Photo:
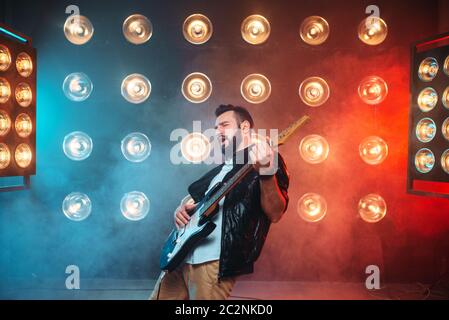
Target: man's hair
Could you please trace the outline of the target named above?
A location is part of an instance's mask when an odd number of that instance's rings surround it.
[[[235,106],[230,104],[226,105],[220,105],[215,111],[215,116],[217,117],[224,113],[229,111],[233,111],[235,116],[236,116],[237,124],[239,125],[245,120],[249,122],[250,126],[250,128],[253,128],[254,124],[252,117],[248,111],[248,110],[243,107],[239,106]]]

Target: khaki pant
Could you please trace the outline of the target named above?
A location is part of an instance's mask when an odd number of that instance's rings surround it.
[[[199,264],[183,264],[173,271],[168,273],[162,272],[149,299],[154,300],[223,300],[229,297],[237,277],[230,277],[218,280],[219,260],[215,260]]]

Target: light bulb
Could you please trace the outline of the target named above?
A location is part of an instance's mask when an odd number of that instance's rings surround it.
[[[438,95],[436,91],[431,87],[427,87],[422,90],[419,94],[417,101],[419,107],[421,111],[426,112],[428,112],[435,108],[436,105],[438,101]]]
[[[26,114],[25,113],[21,113],[16,117],[15,124],[15,129],[19,137],[24,138],[28,137],[32,132],[33,126],[31,118]]]
[[[84,16],[76,15],[70,15],[66,20],[64,27],[64,33],[68,41],[76,45],[82,45],[88,42],[92,38],[94,31],[93,26],[88,18]]]
[[[93,144],[92,140],[85,132],[75,131],[65,136],[63,143],[63,150],[66,156],[70,159],[75,161],[79,161],[87,159],[90,155],[93,148]]]
[[[11,64],[11,55],[9,50],[6,46],[2,45],[0,45],[0,71],[4,71],[8,70]]]
[[[130,134],[129,134],[122,140],[121,145],[121,149],[122,153],[127,160],[131,162],[141,162],[148,158],[151,152],[151,145],[150,141],[146,135],[142,133],[135,132]]]
[[[443,106],[447,109],[449,109],[449,85],[444,91],[442,96],[442,100]]]
[[[329,153],[329,147],[328,143],[325,138],[321,136],[313,134],[314,135],[309,135],[305,137],[301,140],[299,148],[300,154],[303,160],[311,164],[316,164],[324,162],[327,158]]]
[[[66,196],[64,200],[63,199],[62,210],[66,217],[73,221],[77,221],[78,222],[86,219],[90,215],[92,210],[92,206],[91,201],[87,195],[79,192],[73,192]]]
[[[1,78],[0,76],[0,104],[6,103],[9,99],[11,95],[11,88],[9,83],[5,78]]]
[[[206,136],[198,132],[194,132],[187,135],[182,139],[181,144],[181,153],[184,158],[188,161],[194,163],[199,163],[205,160],[209,156],[211,149],[211,145],[209,141]]]
[[[31,57],[26,53],[22,52],[17,56],[16,63],[16,68],[19,74],[23,77],[28,77],[32,74],[33,70],[33,63]]]
[[[416,153],[415,158],[415,166],[417,170],[421,173],[426,173],[430,172],[433,168],[435,163],[435,157],[433,153],[430,149],[424,148],[422,148]]]
[[[257,45],[261,44],[267,41],[270,34],[271,28],[269,23],[267,19],[260,15],[250,15],[242,22],[241,27],[241,33],[244,40],[250,44]]]
[[[17,146],[17,147],[15,151],[15,160],[17,165],[21,168],[26,168],[31,164],[32,158],[32,153],[31,149],[28,144],[22,143]]]
[[[435,136],[437,129],[436,131],[436,126],[434,121],[430,118],[422,118],[418,123],[416,127],[415,133],[418,140],[424,143],[430,142]]]
[[[388,87],[385,81],[381,78],[377,76],[368,76],[363,79],[360,83],[358,89],[358,93],[363,102],[370,105],[374,105],[379,104],[384,101],[388,93]]]
[[[92,82],[89,77],[85,74],[80,72],[75,72],[77,73],[72,73],[68,75],[65,79],[63,83],[63,90],[66,97],[71,100],[76,102],[80,102],[85,100],[89,97],[93,90],[93,86]]]
[[[319,77],[309,77],[302,82],[299,88],[299,95],[302,101],[307,105],[313,107],[321,106],[323,104],[327,101],[330,95],[330,90],[328,85],[326,81]]]
[[[323,219],[327,212],[327,203],[325,199],[321,195],[314,193],[305,193],[299,200],[297,204],[297,212],[302,219],[308,222],[317,222]]]
[[[184,79],[182,84],[181,91],[184,97],[189,101],[193,103],[201,103],[207,100],[210,96],[212,92],[212,84],[209,78],[203,73],[196,72],[190,74]]]
[[[33,94],[31,89],[29,85],[26,83],[19,83],[16,88],[15,93],[16,100],[18,104],[22,107],[26,107],[30,106],[31,103],[33,98]]]
[[[244,78],[241,84],[241,94],[244,99],[250,103],[257,104],[261,103],[267,100],[271,94],[271,84],[267,77],[261,74],[250,74]]]
[[[360,156],[365,163],[372,165],[377,165],[383,162],[386,158],[388,154],[388,147],[384,140],[379,137],[375,136],[371,136],[366,138],[360,143],[359,148],[359,152]]]
[[[443,123],[442,128],[442,133],[445,139],[449,141],[449,116],[448,119],[447,117]]]
[[[438,72],[439,68],[439,67],[438,63],[436,59],[432,57],[426,57],[420,64],[418,71],[418,75],[421,80],[425,82],[428,82],[433,80],[436,76]]]
[[[11,159],[11,155],[9,147],[4,143],[0,143],[0,170],[2,170],[8,167],[10,163]]]
[[[201,14],[193,14],[186,18],[183,24],[183,34],[186,40],[193,44],[202,44],[206,42],[211,38],[213,31],[212,23],[207,17]]]
[[[125,194],[122,198],[120,206],[123,216],[129,220],[134,221],[142,220],[148,214],[150,207],[150,201],[144,193],[136,191],[134,191]]]
[[[312,16],[305,18],[300,27],[300,36],[302,40],[306,43],[310,45],[319,45],[323,43],[327,40],[330,31],[329,26],[326,20],[319,16]]]
[[[443,169],[445,173],[449,174],[449,149],[446,149],[443,153],[441,157],[441,161],[440,161],[442,168]]]
[[[363,220],[369,223],[374,223],[378,222],[384,218],[386,214],[387,210],[386,202],[380,195],[376,194],[369,194],[360,199],[358,206],[358,210],[360,215]]]
[[[131,103],[138,104],[142,103],[148,99],[151,93],[151,84],[149,80],[144,76],[140,74],[131,74],[126,77],[123,81],[121,87],[121,94],[127,101]]]
[[[148,41],[151,37],[153,32],[153,28],[152,24],[148,18],[142,15],[138,14],[133,14],[126,19],[123,24],[122,30],[125,37],[129,42],[137,45],[142,44]]]
[[[0,111],[0,136],[6,136],[9,132],[11,128],[11,120],[9,116],[5,111],[1,110]]]
[[[360,40],[366,44],[371,45],[378,45],[386,39],[388,32],[387,24],[380,17],[370,16],[361,21],[358,27],[358,36]]]

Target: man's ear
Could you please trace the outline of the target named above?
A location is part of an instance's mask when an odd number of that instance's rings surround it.
[[[250,125],[249,121],[245,120],[242,123],[241,121],[240,128],[243,132],[244,133],[249,133],[250,129]]]

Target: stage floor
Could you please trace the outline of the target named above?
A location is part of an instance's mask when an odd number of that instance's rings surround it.
[[[256,281],[238,281],[234,287],[231,298],[233,300],[251,300],[255,299],[270,300],[369,300],[391,299],[398,300],[443,299],[448,299],[448,292],[428,291],[428,285],[416,283],[400,284],[385,284],[378,290],[367,290],[363,283],[338,283],[316,282]],[[65,289],[63,280],[42,281],[30,284],[18,281],[9,281],[0,285],[0,299],[44,299],[67,300],[71,299],[102,300],[144,300],[148,298],[155,282],[150,280],[126,280],[97,279],[81,281],[80,290],[69,290]]]

